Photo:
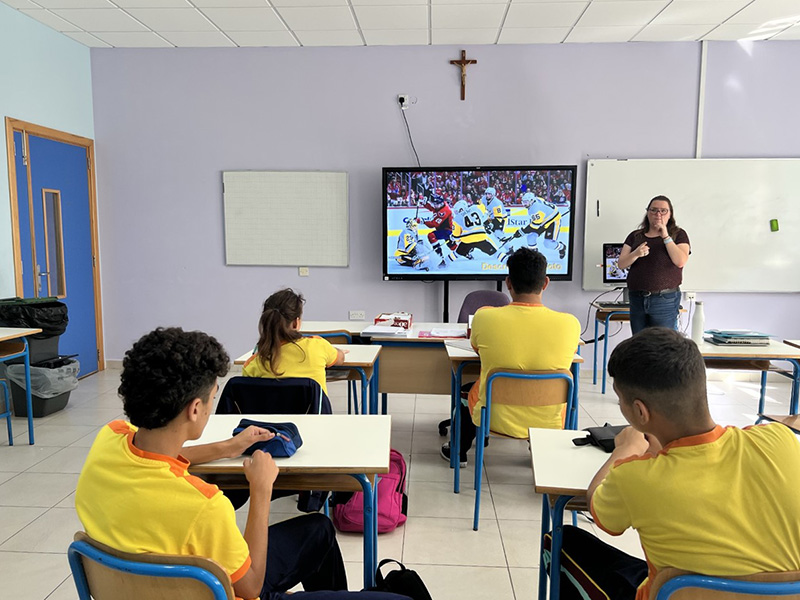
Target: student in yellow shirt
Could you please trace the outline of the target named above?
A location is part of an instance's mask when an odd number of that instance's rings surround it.
[[[255,354],[244,364],[242,376],[272,378],[304,377],[314,379],[327,395],[325,368],[343,363],[344,353],[334,347],[326,340],[317,336],[305,337],[300,333],[304,300],[302,295],[288,288],[274,293],[264,303],[259,323],[259,338]]]
[[[564,527],[563,565],[569,572],[572,560],[590,580],[612,598],[646,600],[656,574],[666,566],[712,576],[743,576],[763,572],[800,571],[800,486],[796,486],[796,475],[800,470],[800,444],[790,429],[780,424],[759,425],[742,428],[717,426],[708,411],[705,365],[697,345],[674,330],[656,327],[646,329],[618,345],[608,363],[622,414],[631,425],[617,436],[615,450],[591,482],[587,494],[595,524],[611,535],[620,535],[631,526],[638,532],[647,561],[632,558],[576,528]],[[562,599],[595,597],[592,590],[579,591],[562,576]]]

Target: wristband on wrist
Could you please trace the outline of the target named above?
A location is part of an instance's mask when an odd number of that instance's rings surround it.
[[[665,238],[663,238],[663,242],[665,245],[669,243],[673,242],[673,240],[670,235]]]

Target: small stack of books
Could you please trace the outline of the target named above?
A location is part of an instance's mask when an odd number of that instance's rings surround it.
[[[706,341],[718,345],[745,345],[766,346],[770,344],[770,339],[768,335],[763,333],[746,330],[724,330],[712,329],[704,332],[712,337],[705,337]]]

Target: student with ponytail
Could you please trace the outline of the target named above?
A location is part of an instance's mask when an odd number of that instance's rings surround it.
[[[343,363],[345,353],[333,347],[326,339],[318,337],[303,337],[300,331],[304,301],[303,296],[288,288],[274,293],[264,303],[259,323],[259,338],[254,355],[245,364],[242,372],[243,376],[271,378],[304,377],[314,379],[327,394],[325,368]]]

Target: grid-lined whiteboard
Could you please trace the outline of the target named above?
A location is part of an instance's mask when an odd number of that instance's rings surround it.
[[[224,198],[226,265],[331,266],[348,267],[349,249],[348,173],[340,172],[226,171],[223,175],[223,194]]]

